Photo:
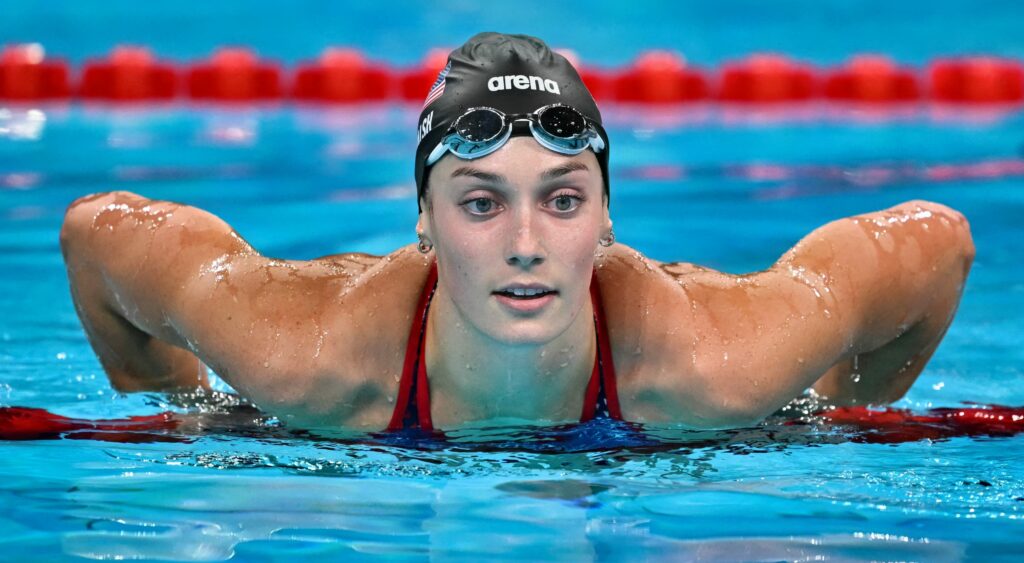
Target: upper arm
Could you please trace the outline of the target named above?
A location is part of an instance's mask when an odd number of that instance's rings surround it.
[[[746,426],[759,420],[799,394],[844,354],[850,342],[850,329],[833,298],[825,289],[773,269],[748,275],[733,275],[703,268],[666,264],[662,268],[665,277],[643,295],[644,309],[663,313],[641,317],[635,349],[643,349],[642,360],[647,381],[643,387],[656,389],[648,401],[661,401],[662,417],[679,420],[698,427]]]
[[[70,272],[83,269],[101,280],[102,293],[96,297],[141,331],[193,353],[247,398],[272,410],[307,409],[316,385],[316,400],[340,404],[345,389],[330,386],[322,358],[338,357],[328,349],[348,340],[345,331],[352,323],[328,322],[347,301],[344,297],[355,273],[337,263],[342,259],[299,262],[270,259],[259,254],[226,223],[205,211],[173,203],[149,200],[126,192],[117,192],[81,198],[70,207],[60,237]]]
[[[684,336],[668,336],[672,328],[661,321],[662,359],[673,366],[680,360],[690,364],[690,375],[677,384],[677,403],[694,417],[713,424],[732,425],[753,422],[775,411],[808,387],[839,360],[850,355],[870,351],[889,342],[935,313],[954,310],[974,252],[967,223],[959,213],[938,204],[911,202],[885,211],[836,221],[812,232],[766,271],[739,277],[683,264],[661,264],[660,271],[668,280],[651,300],[662,300],[659,310],[675,310],[676,314],[658,317],[687,327]]]
[[[150,200],[128,192],[110,192],[87,196],[75,201],[68,209],[61,233],[61,242],[70,275],[76,276],[81,273],[96,274],[102,281],[102,292],[98,297],[138,329],[167,342],[185,348],[188,344],[168,321],[169,312],[183,303],[183,295],[193,279],[215,270],[217,261],[232,257],[259,257],[257,253],[222,220],[202,210],[170,202]]]

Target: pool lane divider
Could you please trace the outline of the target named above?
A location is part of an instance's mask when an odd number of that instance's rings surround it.
[[[935,408],[919,413],[905,409],[856,407],[842,407],[824,410],[806,418],[788,420],[783,423],[788,426],[828,425],[830,430],[842,432],[848,442],[888,444],[933,440],[943,440],[959,437],[1010,437],[1024,432],[1024,407],[1012,407],[997,405],[978,405],[959,408]],[[0,441],[22,441],[79,439],[126,443],[171,442],[191,442],[197,439],[196,429],[202,425],[188,424],[189,414],[169,412],[113,419],[85,419],[65,417],[40,408],[10,406],[0,408]]]
[[[245,47],[221,47],[207,59],[183,64],[157,58],[147,47],[124,45],[115,47],[107,57],[88,59],[76,73],[65,60],[47,57],[40,44],[12,44],[0,50],[0,101],[99,100],[119,103],[184,99],[201,102],[246,103],[269,101],[333,104],[369,102],[421,102],[446,60],[446,50],[432,49],[417,66],[401,69],[366,57],[360,50],[349,48],[327,48],[318,59],[299,62],[291,71]],[[581,76],[598,100],[653,105],[717,102],[732,105],[794,103],[824,100],[884,106],[923,101],[957,104],[1024,104],[1024,61],[988,56],[937,58],[921,69],[899,64],[884,55],[858,54],[841,66],[822,68],[777,54],[760,53],[726,63],[716,70],[691,65],[675,51],[654,50],[642,52],[632,63],[620,68],[603,68],[585,64],[571,51],[561,51],[580,68]]]

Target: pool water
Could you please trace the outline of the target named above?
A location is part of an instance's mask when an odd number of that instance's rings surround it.
[[[75,105],[31,111],[14,108],[0,118],[0,405],[39,406],[70,417],[111,418],[173,410],[204,413],[208,428],[181,435],[188,441],[126,444],[87,440],[0,442],[0,552],[10,559],[294,560],[300,557],[419,560],[546,559],[569,560],[1015,560],[1024,548],[1024,437],[984,437],[872,445],[828,425],[788,425],[773,419],[758,427],[718,433],[649,426],[643,433],[601,422],[580,428],[472,428],[453,433],[446,442],[358,435],[316,436],[294,433],[243,408],[210,401],[192,408],[173,405],[166,395],[114,394],[86,341],[69,298],[57,237],[65,205],[84,193],[117,188],[198,206],[220,215],[265,254],[298,259],[345,251],[382,253],[412,241],[416,210],[411,161],[415,107],[379,106],[325,111],[291,108],[129,110]],[[606,111],[613,147],[611,211],[619,240],[659,260],[696,262],[735,273],[765,268],[804,234],[827,221],[921,197],[964,211],[974,232],[978,255],[956,321],[917,384],[897,406],[916,410],[969,403],[1024,405],[1022,337],[1024,217],[1024,114],[944,114],[925,108],[879,119],[816,106],[796,112],[740,113],[709,107],[670,111],[611,106]]]

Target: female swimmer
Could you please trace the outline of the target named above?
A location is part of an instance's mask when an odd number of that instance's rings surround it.
[[[765,271],[736,277],[685,263],[659,263],[615,241],[608,209],[608,139],[596,104],[567,60],[533,37],[483,32],[452,53],[420,113],[415,171],[421,211],[417,227],[420,242],[382,257],[348,253],[304,262],[263,257],[219,218],[198,209],[121,192],[90,195],[71,204],[60,236],[73,298],[86,333],[113,386],[122,392],[207,387],[207,366],[259,407],[293,425],[361,428],[450,427],[495,418],[559,423],[604,416],[642,422],[672,422],[699,428],[741,426],[759,421],[811,386],[837,404],[887,403],[902,396],[924,367],[953,318],[974,254],[968,223],[960,213],[939,204],[913,201],[884,211],[835,221],[812,232]]]

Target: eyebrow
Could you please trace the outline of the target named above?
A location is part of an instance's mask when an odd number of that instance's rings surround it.
[[[452,172],[450,178],[454,178],[462,176],[466,176],[476,178],[490,183],[503,184],[508,183],[506,178],[502,175],[485,172],[481,170],[467,166],[463,166]]]
[[[542,181],[549,181],[568,174],[574,171],[580,170],[585,171],[589,171],[589,167],[581,161],[571,161],[561,165],[549,169],[543,173],[541,177]]]
[[[501,175],[483,171],[469,166],[464,166],[453,171],[450,177],[453,178],[464,176],[472,177],[486,182],[498,184],[505,184],[509,183],[506,177]],[[589,171],[588,165],[582,162],[576,161],[571,161],[564,164],[548,169],[541,174],[541,181],[550,181],[578,170]]]

